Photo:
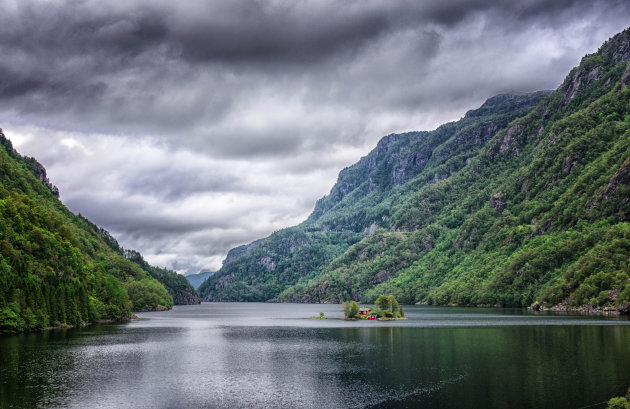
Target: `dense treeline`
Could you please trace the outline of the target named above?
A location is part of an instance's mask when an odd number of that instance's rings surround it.
[[[116,320],[129,317],[132,310],[148,310],[171,307],[174,301],[165,288],[140,267],[123,256],[122,250],[111,236],[82,217],[70,213],[57,198],[58,193],[45,176],[45,171],[34,159],[21,157],[13,148],[10,141],[0,132],[0,333],[11,333],[36,330],[50,326],[79,325],[100,320]]]
[[[372,153],[341,173],[330,195],[319,201],[306,225],[324,232],[352,230],[366,235],[329,264],[277,295],[280,301],[337,302],[350,299],[372,302],[380,293],[392,294],[405,303],[524,306],[533,304],[625,310],[630,306],[630,67],[630,30],[626,30],[603,45],[597,53],[585,57],[555,92],[530,96],[536,104],[528,103],[526,98],[492,98],[478,110],[471,111],[459,122],[444,125],[432,132],[391,135],[383,139]],[[222,270],[213,277],[217,283],[224,279]]]

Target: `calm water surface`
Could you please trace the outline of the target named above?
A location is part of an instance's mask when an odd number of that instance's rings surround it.
[[[494,310],[408,306],[405,310],[409,320],[393,322],[347,322],[340,319],[310,320],[321,311],[331,318],[343,317],[338,305],[206,303],[198,306],[180,306],[171,311],[139,314],[140,319],[125,324],[92,326],[82,329],[48,331],[44,333],[0,338],[0,407],[144,408],[251,408],[581,408],[624,394],[630,383],[630,321],[571,315],[534,314],[523,310],[498,309]]]

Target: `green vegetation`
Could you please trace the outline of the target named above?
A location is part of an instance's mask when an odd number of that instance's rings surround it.
[[[386,296],[381,294],[376,300],[374,304],[377,309],[374,313],[380,318],[392,318],[399,319],[404,318],[404,313],[402,308],[396,299],[393,295]]]
[[[459,122],[446,124],[432,132],[416,132],[389,136],[380,141],[378,148],[356,164],[342,171],[330,195],[318,201],[314,211],[307,221],[298,226],[281,230],[262,240],[231,250],[222,268],[199,287],[199,292],[203,298],[215,301],[264,301],[277,298],[282,301],[322,302],[317,296],[300,292],[312,279],[320,275],[333,260],[341,255],[350,247],[378,227],[389,227],[390,210],[411,194],[418,185],[446,177],[460,168],[501,128],[543,99],[547,93],[542,92],[526,95],[504,95],[491,98],[479,110],[471,111]],[[333,302],[355,297],[351,294],[340,294]],[[292,293],[299,292],[302,299]]]
[[[175,274],[127,259],[115,239],[80,215],[75,215],[68,211],[58,199],[58,190],[47,180],[44,167],[32,158],[24,158],[13,149],[11,142],[0,132],[0,333],[13,333],[38,330],[54,326],[79,325],[100,320],[118,320],[130,317],[132,311],[172,308],[173,298],[158,280],[166,282],[178,279]]]
[[[612,398],[608,401],[607,405],[608,403],[607,409],[630,409],[630,389],[629,387],[625,397],[618,397]]]
[[[124,256],[129,260],[135,263],[161,284],[172,298],[175,305],[182,305],[197,304],[201,301],[196,291],[188,281],[185,276],[181,275],[169,270],[151,266],[144,260],[140,253],[134,250],[124,250]],[[159,303],[161,306],[166,304]]]
[[[347,301],[342,303],[342,308],[344,312],[344,315],[345,319],[352,319],[356,317],[359,312],[359,304],[355,301]]]
[[[380,295],[376,300],[374,304],[376,309],[366,316],[364,312],[359,313],[360,310],[359,305],[356,301],[346,301],[341,304],[344,314],[345,319],[367,319],[369,315],[375,316],[379,319],[403,319],[405,318],[403,310],[396,299],[393,295],[385,296],[387,295]]]
[[[313,319],[329,319],[325,316],[324,312],[319,312],[319,316],[310,317]]]
[[[285,289],[292,285],[306,283],[321,272],[334,258],[338,256],[350,245],[361,239],[362,235],[350,232],[327,233],[299,226],[276,232],[266,239],[232,250],[222,268],[221,273],[212,275],[199,287],[199,292],[203,297],[216,301],[264,301],[272,299]]]
[[[377,298],[374,304],[377,309],[374,313],[380,319],[403,319],[405,316],[402,308],[394,296],[390,294],[389,296],[381,295]]]
[[[630,30],[626,30],[604,44],[597,53],[585,57],[555,92],[523,95],[505,95],[491,98],[481,108],[469,112],[459,121],[446,124],[431,132],[414,132],[384,137],[370,154],[342,172],[330,194],[319,201],[306,222],[232,251],[221,270],[200,288],[201,295],[211,300],[276,300],[299,302],[375,301],[380,294],[391,294],[404,303],[424,302],[432,304],[528,306],[537,301],[545,307],[596,309],[628,312],[630,307],[630,98],[628,53]]]

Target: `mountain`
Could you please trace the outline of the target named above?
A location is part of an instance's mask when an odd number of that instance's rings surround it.
[[[173,299],[174,305],[186,305],[199,304],[201,300],[195,288],[190,284],[185,276],[172,271],[152,266],[145,261],[140,253],[134,250],[130,250],[124,249],[123,254],[128,260],[132,261],[163,285]]]
[[[381,293],[392,293],[405,303],[520,306],[539,305],[564,309],[607,309],[628,312],[630,300],[630,102],[630,29],[608,40],[595,54],[585,56],[556,91],[517,95],[501,95],[490,99],[479,108],[468,112],[461,120],[443,125],[434,131],[387,135],[368,156],[341,172],[329,195],[319,200],[307,221],[231,251],[222,268],[199,288],[201,296],[210,300],[337,302],[350,299],[371,302]]]
[[[388,228],[392,209],[399,205],[420,186],[435,183],[448,177],[466,165],[499,130],[540,102],[549,93],[538,92],[533,94],[513,95],[501,95],[490,99],[477,110],[469,111],[461,121],[446,124],[431,132],[413,132],[402,134],[392,134],[382,139],[374,150],[356,164],[343,170],[330,194],[318,201],[312,214],[306,221],[298,226],[278,231],[267,238],[234,249],[229,252],[221,269],[198,288],[201,295],[213,300],[263,301],[274,299],[289,287],[297,284],[301,285],[320,275],[333,260],[343,254],[348,248],[379,228]]]
[[[206,271],[195,274],[191,274],[186,276],[185,277],[193,288],[198,289],[201,284],[209,277],[214,274],[214,272]]]
[[[20,156],[0,129],[0,333],[12,333],[35,330],[54,326],[81,325],[102,320],[117,320],[130,317],[134,311],[172,308],[174,301],[196,301],[184,294],[197,295],[184,279],[175,273],[148,266],[137,252],[125,252],[111,235],[82,216],[71,213],[58,199],[58,190],[48,179],[44,167],[33,158]]]

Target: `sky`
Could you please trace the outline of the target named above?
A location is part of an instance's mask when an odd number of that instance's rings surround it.
[[[314,207],[315,201],[329,192],[340,170],[365,156],[385,134],[433,128],[458,118],[498,93],[555,89],[585,54],[595,52],[604,41],[630,25],[630,3],[626,0],[424,0],[265,0],[139,0],[59,1],[1,0],[0,11],[0,126],[21,154],[35,157],[46,167],[51,180],[60,190],[60,198],[74,213],[80,213],[112,233],[123,247],[139,250],[150,263],[186,274],[218,269],[228,250],[304,220]]]

